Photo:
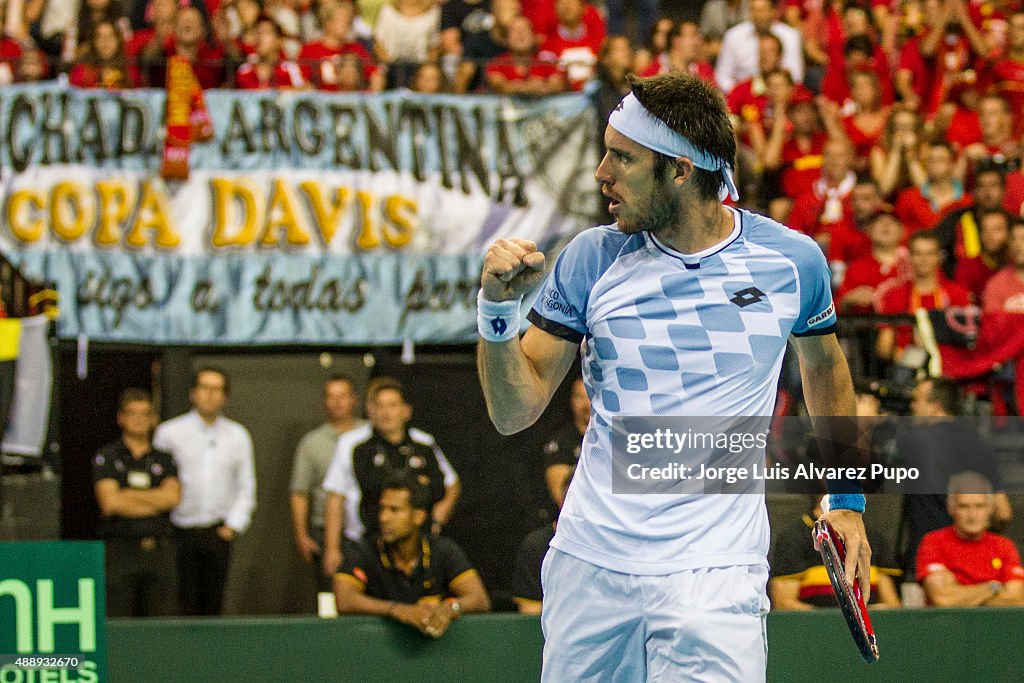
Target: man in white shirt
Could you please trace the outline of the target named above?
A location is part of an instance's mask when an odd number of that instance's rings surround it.
[[[401,472],[411,476],[428,489],[431,501],[430,532],[437,536],[452,515],[461,491],[460,479],[432,435],[408,426],[412,416],[412,408],[407,399],[405,388],[394,378],[378,377],[371,381],[367,391],[367,410],[370,424],[353,429],[339,437],[336,450],[323,481],[323,488],[326,492],[323,573],[333,576],[342,564],[342,536],[351,541],[379,535],[379,505],[383,486],[392,473]]]
[[[802,38],[799,31],[779,21],[774,3],[769,0],[750,0],[750,20],[742,22],[728,30],[723,37],[721,49],[715,68],[715,78],[723,92],[729,93],[735,85],[758,74],[758,52],[756,48],[758,35],[770,33],[778,37],[783,45],[782,67],[789,71],[795,83],[802,83],[804,72]]]
[[[154,446],[172,454],[178,469],[181,486],[181,502],[170,514],[171,523],[175,526],[178,546],[179,580],[183,614],[215,615],[221,612],[232,541],[249,527],[255,504],[256,487],[252,440],[247,428],[221,414],[228,397],[229,381],[225,371],[204,366],[195,373],[190,393],[191,411],[161,424],[154,434]]]

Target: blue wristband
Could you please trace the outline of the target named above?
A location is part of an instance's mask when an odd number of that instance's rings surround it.
[[[863,513],[866,506],[866,499],[864,495],[860,493],[855,494],[845,493],[829,494],[829,510],[848,510]]]

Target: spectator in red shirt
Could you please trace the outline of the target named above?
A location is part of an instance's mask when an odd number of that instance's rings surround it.
[[[768,74],[776,71],[788,81],[787,89],[792,95],[793,81],[791,75],[780,69],[782,53],[782,44],[780,39],[773,34],[769,33],[758,36],[758,74],[751,78],[740,82],[727,94],[727,103],[742,138],[749,141],[752,126],[756,125],[764,129],[766,120],[770,124],[773,116],[772,101],[767,83]]]
[[[138,60],[148,45],[155,43],[156,57],[161,57],[164,44],[171,40],[173,34],[175,19],[179,6],[177,0],[152,0],[149,4],[149,9],[146,13],[148,20],[147,25],[136,30],[131,37],[125,44],[125,52],[130,60]]]
[[[926,23],[916,35],[912,35],[901,45],[894,76],[894,86],[896,93],[904,107],[928,117],[934,112],[927,112],[928,92],[935,75],[934,53],[944,28],[940,22],[944,20],[943,0],[924,0],[921,15]],[[926,42],[930,49],[928,53],[923,52]],[[907,27],[913,31],[912,26]]]
[[[308,87],[298,65],[284,58],[283,51],[283,33],[279,25],[270,17],[264,16],[258,20],[256,28],[256,52],[248,57],[247,62],[239,67],[236,76],[236,86],[240,89],[299,89]]]
[[[1003,312],[1024,314],[1024,223],[1016,223],[1011,227],[1008,254],[1009,263],[989,279],[982,296],[983,310],[987,313]]]
[[[989,211],[999,210],[1003,207],[1006,185],[1006,179],[1000,166],[988,163],[979,167],[975,175],[974,203],[948,213],[936,227],[945,256],[944,268],[947,276],[953,276],[961,260],[980,257],[983,250],[980,234],[981,218],[982,214]]]
[[[584,7],[584,0],[557,0],[555,6],[558,23],[553,33],[547,37],[540,49],[539,59],[557,64],[565,73],[571,89],[581,90],[584,83],[593,76],[598,56],[605,34],[603,23],[598,27],[590,26],[583,21]]]
[[[1003,56],[987,64],[984,75],[984,82],[992,88],[995,93],[1000,95],[1008,102],[1015,117],[1014,133],[1017,138],[1024,134],[1024,12],[1015,12],[1008,20],[1008,50]]]
[[[323,31],[320,40],[306,44],[302,47],[297,60],[305,80],[323,91],[342,91],[339,74],[343,56],[351,55],[358,61],[361,72],[360,81],[367,83],[370,91],[382,91],[385,84],[385,75],[376,66],[372,57],[363,45],[355,39],[353,32],[354,6],[350,0],[342,0],[336,3],[322,5],[319,13]]]
[[[819,244],[822,244],[833,275],[832,279],[833,287],[839,287],[843,282],[848,265],[854,261],[869,255],[871,251],[871,243],[868,227],[880,211],[891,211],[891,207],[885,203],[876,182],[868,176],[858,176],[849,200],[849,211],[844,213],[844,219],[830,227],[826,241],[822,239],[825,235],[819,234]]]
[[[871,150],[878,144],[885,130],[890,113],[890,106],[883,106],[881,88],[876,72],[866,70],[849,73],[851,112],[841,118],[841,124],[847,137],[853,146],[856,160],[855,169],[859,172],[865,172],[869,170]]]
[[[658,56],[641,75],[646,77],[673,72],[682,72],[697,76],[711,84],[715,84],[714,70],[710,63],[702,58],[703,38],[696,22],[684,21],[675,25],[670,37],[669,49]]]
[[[81,58],[89,51],[93,49],[91,43],[93,37],[96,30],[101,23],[112,23],[119,34],[122,42],[131,34],[131,27],[122,3],[117,0],[82,0],[78,12],[78,20],[72,31],[65,35],[65,41],[74,38],[77,42],[74,52],[75,58]]]
[[[871,148],[869,157],[872,177],[878,182],[880,191],[887,197],[910,186],[922,186],[926,181],[926,174],[922,163],[923,149],[921,132],[922,124],[920,115],[899,105],[892,112],[887,122],[884,135],[878,144]]]
[[[778,174],[778,191],[769,195],[769,215],[774,219],[783,222],[787,221],[792,208],[794,199],[812,191],[813,184],[820,175],[823,161],[823,151],[829,136],[822,130],[822,121],[812,95],[794,89],[787,107],[783,108],[781,99],[774,106],[771,130],[761,158],[762,166],[766,171]]]
[[[909,265],[906,249],[901,246],[904,230],[896,216],[889,209],[877,212],[868,225],[868,234],[871,244],[870,253],[850,263],[836,296],[840,311],[863,314],[872,312],[875,306],[877,292],[882,284],[894,278],[900,280],[909,277]]]
[[[1024,573],[1017,548],[1011,540],[988,531],[994,510],[994,495],[990,483],[977,473],[965,472],[950,477],[947,507],[954,524],[925,535],[918,548],[916,560],[916,578],[924,587],[929,604],[940,607],[1004,606],[1024,606]]]
[[[959,260],[956,266],[954,280],[968,289],[976,301],[981,301],[983,292],[989,279],[1004,266],[1009,238],[1009,229],[1013,219],[1003,209],[992,209],[981,212],[979,220],[980,255]]]
[[[17,66],[22,54],[22,49],[19,43],[5,36],[0,36],[0,85],[8,85],[14,82],[16,77]]]
[[[822,83],[822,94],[840,106],[844,114],[851,114],[857,105],[852,99],[852,78],[854,74],[867,72],[875,74],[878,82],[878,94],[876,106],[891,105],[893,101],[892,85],[889,65],[885,55],[878,46],[874,44],[868,35],[854,35],[847,40],[842,50],[829,65]],[[859,8],[853,15],[867,16]]]
[[[942,253],[938,238],[932,231],[921,231],[911,236],[908,245],[911,275],[910,279],[883,289],[877,302],[877,312],[890,315],[914,313],[918,309],[941,310],[951,306],[961,306],[970,304],[970,293],[957,283],[946,280],[941,271]],[[909,325],[901,325],[896,328],[887,326],[879,330],[876,342],[876,354],[883,360],[900,360],[906,347],[913,342],[913,331]]]
[[[535,96],[551,94],[564,91],[566,87],[564,77],[554,64],[539,60],[535,48],[535,37],[532,26],[524,16],[513,18],[509,27],[507,39],[509,52],[497,57],[487,66],[485,74],[489,89],[497,94]]]
[[[954,177],[954,153],[950,144],[943,142],[933,144],[925,151],[924,166],[926,181],[922,186],[908,188],[899,193],[895,205],[895,212],[910,234],[922,230],[934,228],[947,213],[971,203],[972,199],[964,190],[962,183]]]
[[[1013,118],[1008,101],[996,94],[983,96],[978,104],[977,113],[981,136],[980,140],[967,146],[962,150],[959,160],[959,176],[970,177],[976,165],[986,160],[1008,167],[1016,165],[1021,149],[1013,134]]]
[[[201,87],[205,89],[223,86],[225,79],[225,62],[227,58],[236,59],[242,55],[233,41],[226,41],[228,55],[220,45],[208,41],[208,33],[206,24],[200,11],[193,6],[179,8],[175,18],[174,32],[170,42],[163,46],[164,58],[156,68],[152,69],[151,84],[158,87],[165,83],[166,58],[170,56],[181,56],[188,60]],[[149,56],[148,48],[143,54]]]
[[[109,21],[101,21],[94,26],[92,37],[83,56],[76,63],[69,74],[69,81],[72,86],[83,88],[124,89],[136,87],[138,83],[137,69],[128,63],[121,35],[114,23]]]
[[[530,20],[539,43],[543,44],[547,39],[556,33],[559,21],[556,8],[556,0],[525,0],[522,4],[522,14]],[[582,23],[586,26],[588,31],[596,32],[604,36],[606,32],[605,22],[597,8],[588,2],[585,2],[582,12]]]
[[[856,176],[853,170],[853,151],[848,141],[842,138],[832,138],[824,146],[822,156],[822,167],[818,178],[812,183],[811,191],[798,196],[795,200],[788,224],[793,229],[827,243],[832,228],[849,217],[852,212],[850,198],[856,182]]]
[[[961,0],[925,0],[924,7],[925,19],[928,23],[922,33],[906,42],[901,52],[896,84],[905,104],[920,111],[928,118],[934,115],[942,103],[952,99],[952,94],[959,89],[973,87],[977,81],[977,73],[971,68],[975,54],[985,55],[987,48],[980,34],[966,16]]]
[[[18,82],[36,82],[44,80],[50,77],[49,63],[45,53],[37,49],[31,49],[24,52],[18,64],[16,78]]]

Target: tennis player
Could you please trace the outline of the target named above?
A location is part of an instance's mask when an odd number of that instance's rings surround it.
[[[851,376],[834,332],[836,320],[825,259],[813,241],[766,218],[722,205],[726,196],[738,199],[733,176],[736,144],[724,99],[714,88],[689,75],[671,74],[632,81],[632,90],[610,116],[605,133],[607,152],[595,173],[616,223],[583,231],[560,254],[528,316],[533,326],[519,339],[521,297],[545,277],[545,258],[531,241],[500,239],[486,253],[479,301],[479,369],[491,419],[502,434],[518,432],[537,420],[579,352],[593,409],[577,471],[543,567],[544,681],[756,681],[765,679],[769,525],[763,495],[628,495],[611,493],[611,418],[624,415],[771,416],[787,339],[794,337],[809,413],[819,416],[855,415]],[[828,519],[849,548],[846,576],[867,591],[870,552],[861,516],[865,497],[850,491],[831,495]]]

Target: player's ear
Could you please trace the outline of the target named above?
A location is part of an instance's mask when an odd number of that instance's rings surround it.
[[[692,175],[695,169],[693,162],[688,157],[678,157],[674,159],[672,166],[674,170],[674,183],[678,186],[682,186]]]

